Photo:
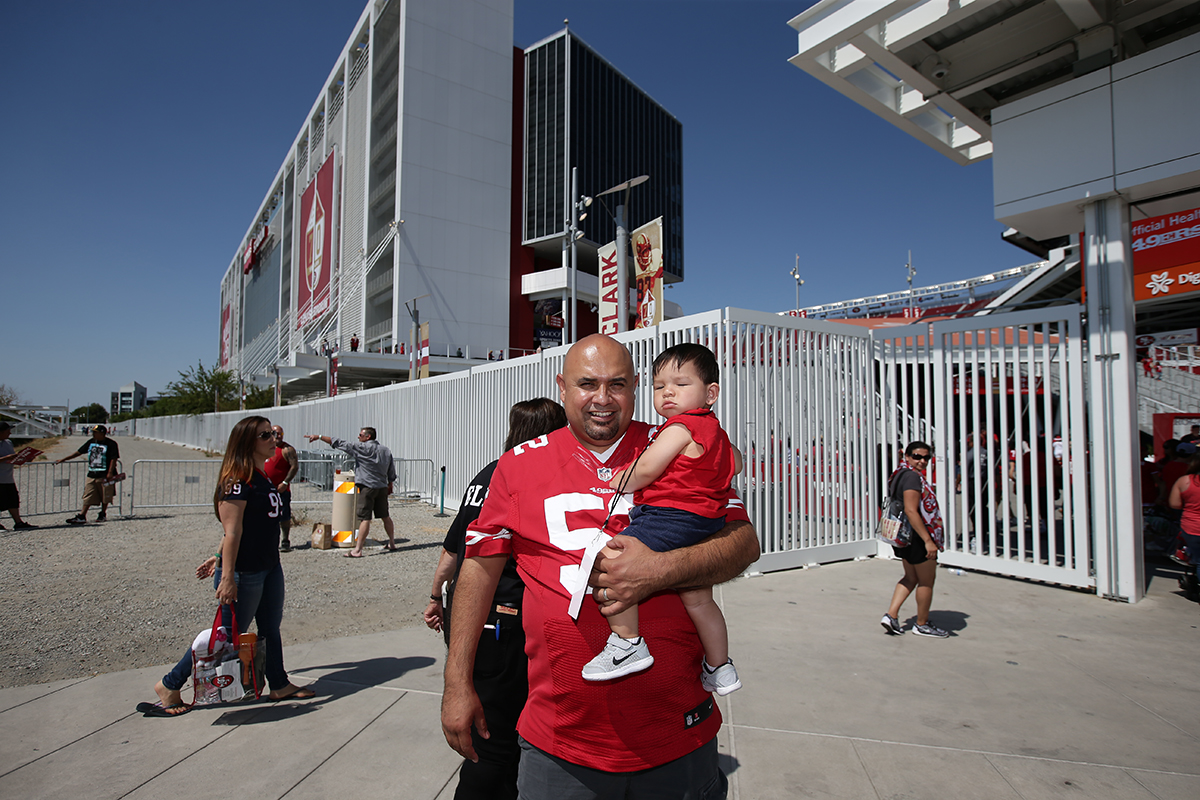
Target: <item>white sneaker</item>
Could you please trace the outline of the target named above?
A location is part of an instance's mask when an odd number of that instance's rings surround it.
[[[643,637],[632,640],[625,640],[615,633],[611,633],[603,650],[582,669],[582,676],[584,680],[596,682],[610,680],[645,670],[653,665],[654,659],[650,653]]]
[[[731,659],[724,664],[714,670],[708,664],[706,660],[702,659],[702,668],[701,679],[704,690],[708,692],[714,692],[720,696],[725,696],[740,688],[742,684],[738,677],[736,669]]]

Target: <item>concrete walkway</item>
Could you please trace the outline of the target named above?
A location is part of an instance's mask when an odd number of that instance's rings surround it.
[[[720,701],[725,721],[719,739],[733,798],[1055,798],[1192,800],[1200,795],[1199,611],[1179,594],[1167,567],[1152,579],[1146,600],[1134,606],[1106,602],[1080,592],[977,574],[939,573],[932,620],[954,633],[949,640],[885,636],[878,622],[901,568],[896,561],[871,560],[739,580],[720,589],[744,689]],[[443,652],[440,636],[420,628],[292,646],[285,656],[294,681],[311,683],[321,696],[313,701],[196,710],[178,719],[146,719],[133,711],[165,668],[132,671],[0,691],[0,797],[189,798],[234,795],[250,798],[451,798],[459,759],[445,745],[438,723]]]

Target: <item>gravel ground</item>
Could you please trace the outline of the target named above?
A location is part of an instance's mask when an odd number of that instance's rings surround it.
[[[1,533],[6,563],[0,581],[0,627],[10,633],[0,639],[0,688],[52,681],[175,662],[198,631],[210,625],[216,608],[211,580],[197,581],[194,568],[217,548],[222,531],[210,508],[140,510],[136,517],[121,519],[110,511],[109,522],[68,527],[64,515],[40,515],[28,518],[41,530],[15,532],[10,529]],[[386,552],[377,544],[386,540],[380,521],[373,522],[365,559],[343,559],[344,550],[313,551],[307,543],[313,522],[293,528],[292,542],[302,546],[281,556],[288,587],[282,629],[284,645],[419,626],[443,539],[452,517],[436,518],[437,509],[424,503],[391,501],[391,513],[396,526],[398,552]],[[330,506],[294,507],[294,517],[306,514],[314,521],[328,521]],[[51,457],[73,450],[84,439],[72,436]],[[119,439],[123,454],[136,449],[139,440]],[[195,451],[176,448],[175,458],[197,458]]]

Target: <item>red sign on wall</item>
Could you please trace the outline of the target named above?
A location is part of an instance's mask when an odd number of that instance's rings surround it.
[[[300,206],[300,268],[298,273],[297,328],[301,328],[327,312],[331,305],[332,271],[334,267],[334,250],[336,221],[336,148],[320,167],[315,178],[302,194]]]
[[[1178,295],[1200,290],[1200,208],[1133,222],[1131,228],[1135,301]]]
[[[223,309],[221,319],[220,362],[220,366],[223,370],[228,367],[231,354],[232,332],[232,327],[231,306],[227,303]]]

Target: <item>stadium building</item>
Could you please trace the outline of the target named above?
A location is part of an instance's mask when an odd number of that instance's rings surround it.
[[[525,50],[513,46],[513,0],[373,0],[367,4],[288,150],[221,282],[220,365],[248,381],[276,385],[281,400],[325,395],[459,369],[562,342],[570,299],[570,251],[575,250],[577,335],[598,329],[597,248],[615,239],[615,206],[624,203],[626,229],[663,217],[663,281],[683,279],[681,123],[566,28]],[[637,176],[650,175],[645,183],[595,203],[588,218],[571,225],[571,167],[575,167],[578,194],[594,195]]]

